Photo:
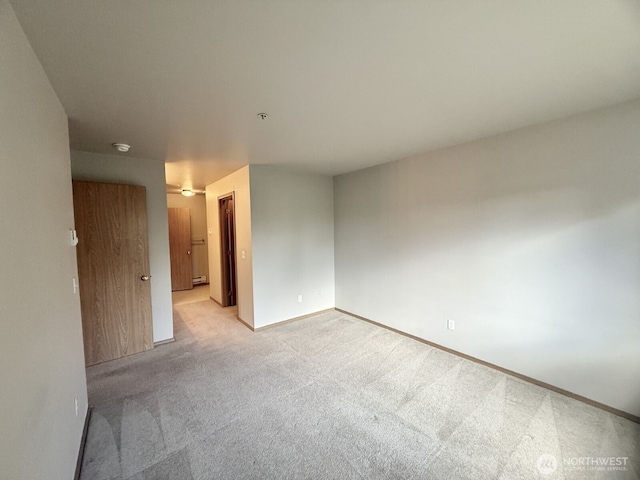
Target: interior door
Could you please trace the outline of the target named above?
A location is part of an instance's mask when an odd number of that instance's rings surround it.
[[[79,240],[77,255],[85,357],[86,366],[145,351],[153,348],[146,195],[145,187],[140,186],[78,181],[73,181],[73,196],[75,224]]]
[[[172,291],[191,289],[193,288],[193,271],[191,249],[191,233],[190,212],[189,208],[168,208],[168,214],[169,230]]]
[[[234,203],[233,194],[219,199],[219,211],[221,244],[222,304],[223,307],[232,306],[237,304],[237,293],[236,270],[235,225]]]

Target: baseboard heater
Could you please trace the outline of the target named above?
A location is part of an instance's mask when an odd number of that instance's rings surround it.
[[[196,276],[198,277],[193,277],[192,281],[193,285],[202,284],[203,284],[207,283],[206,276]]]

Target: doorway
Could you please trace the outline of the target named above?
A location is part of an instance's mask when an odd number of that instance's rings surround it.
[[[221,286],[222,290],[221,301],[223,307],[237,305],[236,257],[235,232],[234,194],[232,193],[218,198],[219,205],[220,233],[221,263]]]

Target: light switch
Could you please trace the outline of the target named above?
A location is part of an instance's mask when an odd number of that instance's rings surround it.
[[[77,294],[79,289],[79,285],[78,281],[76,277],[73,277],[72,281],[73,283],[73,293],[76,294]]]
[[[242,250],[241,253],[241,258],[244,259],[246,258],[246,255],[245,250]]]

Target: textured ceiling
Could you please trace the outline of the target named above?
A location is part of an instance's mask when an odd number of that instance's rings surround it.
[[[78,150],[115,153],[109,146],[116,141],[133,145],[128,155],[165,161],[168,184],[199,188],[248,163],[269,164],[333,175],[600,107],[640,96],[640,2],[633,0],[431,0],[409,1],[320,0],[220,1],[205,0],[157,1],[11,0],[12,5],[70,119],[71,148]],[[271,115],[265,122],[256,117],[260,111]]]

